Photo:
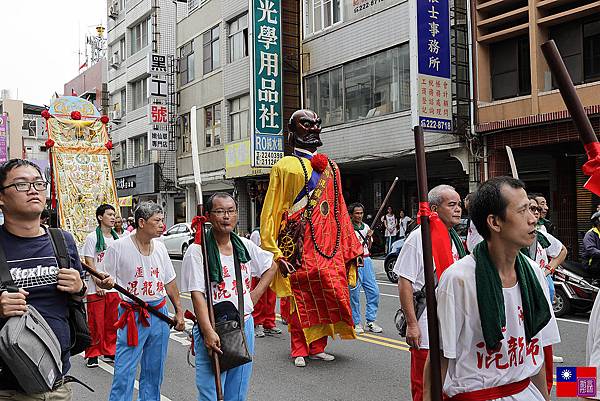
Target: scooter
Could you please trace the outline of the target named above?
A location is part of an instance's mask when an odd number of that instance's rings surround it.
[[[587,312],[591,310],[595,299],[600,289],[600,278],[591,274],[584,264],[578,262],[566,260],[556,268],[553,277],[556,292],[553,306],[554,312],[556,317],[560,317],[568,314],[572,312]]]

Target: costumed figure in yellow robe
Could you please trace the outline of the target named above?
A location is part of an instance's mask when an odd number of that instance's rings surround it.
[[[297,367],[305,366],[305,357],[329,361],[335,357],[325,352],[328,337],[337,334],[343,339],[356,339],[351,312],[348,285],[355,286],[356,268],[363,254],[363,249],[354,232],[342,193],[341,179],[338,166],[324,155],[315,153],[320,145],[321,119],[311,110],[297,110],[290,119],[289,126],[290,141],[295,145],[294,155],[284,157],[273,166],[261,216],[261,247],[273,253],[280,269],[272,285],[278,297],[286,298],[287,302],[282,303],[282,315],[286,316],[291,337],[291,354]]]

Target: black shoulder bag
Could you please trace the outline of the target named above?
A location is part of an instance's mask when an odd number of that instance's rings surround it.
[[[71,356],[78,354],[82,352],[91,345],[91,337],[87,321],[87,317],[84,302],[80,296],[71,295],[68,302],[69,322],[71,343],[70,352]],[[59,267],[71,268],[71,264],[65,241],[64,235],[61,229],[53,228],[48,228],[54,251],[58,261]]]
[[[236,280],[236,287],[238,295],[238,319],[229,319],[215,323],[215,330],[220,339],[221,349],[222,353],[219,358],[221,372],[243,365],[253,360],[249,350],[245,334],[244,309],[241,266],[236,251],[233,250]],[[211,291],[207,291],[208,295],[211,296]],[[215,309],[215,314],[217,313],[217,309]]]

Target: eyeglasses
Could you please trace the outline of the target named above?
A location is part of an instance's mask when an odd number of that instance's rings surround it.
[[[218,217],[222,217],[226,214],[233,216],[237,215],[237,210],[233,209],[227,210],[218,209],[210,212],[211,213]]]
[[[48,186],[48,182],[44,181],[36,181],[34,182],[20,182],[11,184],[0,188],[0,190],[4,190],[10,187],[15,187],[16,191],[21,192],[27,192],[33,187],[37,191],[45,191]]]
[[[541,212],[541,208],[539,207],[534,206],[530,206],[530,210],[532,213]]]

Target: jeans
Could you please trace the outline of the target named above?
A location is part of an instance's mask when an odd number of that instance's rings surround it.
[[[395,235],[393,236],[387,236],[385,237],[386,241],[386,251],[385,249],[386,254],[392,251],[392,245],[396,240],[397,236]]]
[[[357,273],[357,284],[354,288],[350,288],[350,300],[353,320],[355,325],[361,324],[360,291],[361,286],[364,290],[366,299],[366,314],[365,318],[367,323],[375,321],[376,319],[379,301],[379,289],[377,284],[371,257],[364,257],[364,266],[359,268]]]
[[[193,327],[194,345],[196,354],[195,358],[196,374],[196,384],[199,394],[198,401],[212,401],[216,400],[216,390],[214,376],[211,359],[204,344],[203,337],[197,325]],[[252,373],[253,361],[243,365],[233,368],[221,373],[221,382],[224,401],[245,401],[247,394],[250,380]],[[254,356],[254,342],[255,338],[254,329],[254,322],[252,316],[245,321],[244,325],[246,338],[250,354]]]
[[[545,277],[548,284],[549,290],[550,302],[552,303],[554,299],[555,291],[555,286],[553,280],[552,275],[549,275]]]
[[[141,363],[139,384],[138,401],[160,401],[161,396],[160,391],[168,347],[170,330],[169,325],[151,313],[148,319],[150,323],[148,328],[139,323],[138,311],[135,316],[138,332],[138,346],[128,346],[127,326],[117,331],[117,341],[114,368],[114,376],[109,401],[131,401],[133,397],[134,384],[138,363]],[[168,314],[168,308],[165,304],[160,310],[163,314]],[[148,303],[152,306],[159,304],[162,300]],[[119,317],[125,310],[119,305]]]

